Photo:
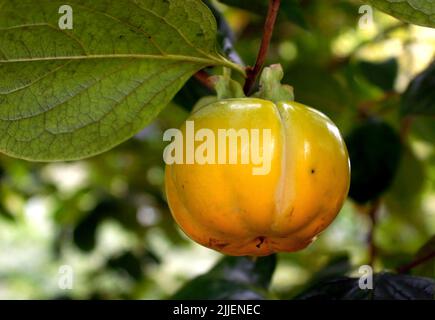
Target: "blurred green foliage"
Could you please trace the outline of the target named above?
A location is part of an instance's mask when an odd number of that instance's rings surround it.
[[[350,139],[350,153],[361,145],[367,153],[374,144],[379,154],[356,153],[351,163],[358,175],[352,183],[361,185],[353,198],[370,204],[359,205],[349,199],[333,224],[308,248],[300,252],[263,258],[255,262],[246,258],[226,258],[211,268],[222,256],[187,239],[173,222],[165,199],[162,133],[166,129],[180,126],[198,99],[211,93],[194,79],[190,80],[158,118],[134,138],[106,153],[83,161],[44,164],[27,162],[0,155],[1,180],[0,207],[0,298],[87,298],[100,299],[133,298],[149,299],[168,298],[287,298],[302,297],[305,291],[335,277],[345,277],[337,298],[343,298],[354,287],[359,265],[369,262],[367,235],[372,224],[368,213],[371,201],[380,196],[381,202],[373,237],[377,254],[374,265],[376,271],[393,270],[435,250],[432,242],[435,231],[435,127],[434,68],[431,64],[435,50],[435,30],[406,24],[376,11],[374,25],[368,30],[358,28],[360,1],[289,1],[289,13],[280,15],[267,63],[281,63],[286,71],[285,82],[294,87],[296,100],[325,112]],[[234,32],[231,49],[249,65],[254,63],[261,35],[265,4],[246,7],[243,1],[210,1],[218,14]],[[69,265],[74,269],[74,290],[59,289],[59,267]],[[435,278],[435,266],[433,261],[407,271],[411,275]],[[362,135],[355,133],[369,119],[375,119],[389,130],[366,128]],[[312,292],[333,296],[326,284]],[[393,277],[410,279],[381,273],[378,278],[387,283]],[[379,167],[383,162],[376,155],[385,160],[388,167]],[[222,31],[221,36],[225,39],[229,32]],[[213,74],[221,70],[206,70]],[[387,132],[394,132],[392,140]]]

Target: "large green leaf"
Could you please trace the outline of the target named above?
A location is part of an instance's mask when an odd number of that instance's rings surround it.
[[[435,27],[435,2],[432,0],[368,0],[367,2],[371,4],[378,9],[399,19],[413,24],[429,27]]]
[[[223,13],[216,7],[215,3],[210,0],[204,0],[204,3],[209,7],[213,14],[217,22],[218,26],[218,39],[221,45],[221,49],[224,53],[230,60],[244,66],[244,63],[238,52],[236,50],[234,46],[236,40],[234,32],[229,24],[226,19]]]
[[[144,267],[149,264],[154,264],[161,263],[155,255],[155,254],[149,251],[145,250],[146,251],[138,253],[133,251],[125,251],[120,254],[114,256],[109,258],[106,262],[106,268],[116,271],[123,275],[129,275],[133,280],[139,281],[143,279],[144,275]]]
[[[347,89],[339,79],[335,75],[328,71],[311,64],[304,63],[302,64],[297,64],[286,70],[283,82],[291,84],[294,87],[296,100],[309,106],[320,110],[335,120],[340,115],[344,113],[346,108],[350,103],[349,98],[349,93]]]
[[[418,213],[420,211],[422,192],[427,181],[425,169],[423,162],[416,156],[411,148],[404,146],[402,155],[396,175],[391,185],[390,189],[386,193],[384,199],[387,207],[392,214],[401,214],[411,220],[413,216],[419,217]]]
[[[84,217],[75,226],[73,230],[73,240],[77,247],[84,251],[92,251],[97,243],[97,231],[102,222],[110,218],[116,219],[120,223],[126,228],[133,228],[133,225],[137,224],[136,215],[137,208],[132,203],[132,201],[123,202],[116,198],[108,196],[104,198]]]
[[[403,95],[402,99],[401,110],[403,114],[407,114],[431,116],[435,116],[435,61],[429,67],[413,79]]]
[[[411,130],[411,132],[417,136],[418,138],[423,140],[431,144],[434,144],[435,140],[435,118],[433,117],[421,116],[416,116],[413,120]]]
[[[78,159],[94,155],[109,149],[134,135],[154,118],[167,104],[193,73],[207,66],[222,65],[234,68],[238,67],[220,56],[216,50],[216,23],[211,12],[200,0],[125,0],[121,1],[99,0],[72,0],[67,2],[73,9],[73,30],[62,30],[58,28],[59,7],[66,2],[62,0],[4,0],[0,6],[0,151],[12,156],[32,160],[48,161]]]
[[[375,274],[373,280],[373,290],[367,289],[360,289],[359,284],[359,278],[340,277],[322,282],[312,288],[304,293],[297,297],[297,299],[308,300],[432,300],[434,297],[435,283],[434,279],[405,275],[386,273]]]
[[[351,183],[349,192],[349,196],[358,203],[364,203],[376,199],[390,187],[396,174],[401,157],[402,147],[399,135],[396,132],[389,124],[377,119],[369,119],[354,129],[345,139],[348,150],[352,169],[351,174]]]
[[[377,86],[385,91],[393,91],[395,83],[398,73],[398,62],[395,58],[391,58],[384,61],[379,62],[361,61],[357,64],[363,76],[371,83]]]
[[[271,256],[259,258],[255,261],[248,257],[226,257],[223,259],[207,273],[196,278],[184,285],[172,298],[177,299],[229,299],[242,300],[265,299],[265,292],[269,285],[276,266],[276,255]]]

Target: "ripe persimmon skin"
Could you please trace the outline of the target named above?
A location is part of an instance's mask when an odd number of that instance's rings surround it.
[[[241,256],[263,256],[278,252],[291,252],[303,249],[313,241],[316,235],[326,228],[338,214],[348,193],[350,180],[350,165],[346,146],[337,128],[330,119],[318,111],[292,101],[275,103],[261,99],[249,98],[223,100],[203,107],[192,114],[188,120],[194,121],[195,129],[209,128],[217,135],[217,129],[270,129],[272,133],[272,143],[267,151],[271,153],[271,171],[265,175],[252,175],[253,164],[174,164],[166,166],[165,180],[167,197],[170,209],[174,218],[183,231],[192,239],[202,245],[228,255]],[[180,130],[185,133],[185,124]]]

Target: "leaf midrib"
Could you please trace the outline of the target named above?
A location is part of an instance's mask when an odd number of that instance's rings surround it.
[[[194,46],[186,36],[175,26],[164,17],[149,9],[138,5],[138,4],[133,1],[128,1],[133,5],[134,5],[139,9],[158,18],[163,20],[167,25],[174,29],[185,43],[198,53],[205,57],[189,56],[174,54],[167,54],[161,50],[160,46],[152,40],[150,40],[151,44],[162,54],[136,54],[132,53],[126,54],[105,54],[99,55],[91,54],[87,54],[87,51],[81,41],[68,33],[63,32],[77,42],[78,42],[83,51],[84,55],[38,57],[34,58],[23,58],[9,59],[6,54],[3,54],[4,58],[0,60],[0,63],[15,63],[26,62],[45,61],[68,60],[108,59],[144,59],[171,60],[195,63],[211,66],[220,65],[236,70],[244,75],[245,73],[244,69],[240,66],[226,59],[218,53],[214,56]],[[76,4],[84,9],[98,14],[102,14],[128,27],[133,27],[139,32],[148,35],[145,31],[132,25],[124,20],[121,20],[105,12],[102,12],[81,4]],[[45,22],[43,23],[35,24],[33,25],[43,26],[54,28],[50,23]],[[19,26],[14,26],[3,29],[9,29],[15,27],[22,27],[26,25],[21,25]],[[145,38],[149,40],[146,36]]]
[[[97,55],[93,55],[80,55],[48,57],[21,58],[9,59],[0,59],[0,63],[15,63],[26,62],[49,61],[74,60],[81,60],[104,59],[124,59],[163,60],[167,60],[187,62],[196,63],[208,66],[219,65],[231,68],[237,70],[243,74],[244,73],[243,68],[229,61],[222,57],[220,59],[216,58],[203,58],[190,56],[178,55],[162,55],[140,54],[105,54]]]
[[[183,32],[180,31],[178,27],[169,22],[166,18],[147,8],[142,7],[135,2],[130,0],[129,2],[140,10],[161,20],[167,25],[175,31],[188,46],[198,53],[206,57],[210,57],[211,55],[195,46],[192,43],[186,36]],[[154,40],[148,38],[149,34],[140,28],[138,28],[128,22],[115,17],[113,15],[92,8],[82,4],[76,4],[84,9],[94,13],[103,15],[109,18],[130,28],[134,28],[137,31],[144,34],[147,40],[163,55],[165,55],[165,53],[160,47]]]
[[[171,23],[164,17],[155,13],[151,10],[142,7],[133,2],[130,3],[136,6],[140,10],[156,17],[161,20],[167,25],[173,29],[189,47],[193,50],[207,58],[211,58],[211,60],[215,60],[212,55],[194,46],[182,32],[175,26]],[[132,25],[126,21],[117,18],[105,12],[100,11],[81,4],[76,5],[84,9],[97,14],[103,15],[117,22],[130,28],[134,28],[138,32],[144,34],[146,39],[159,51],[162,56],[168,56],[160,47],[154,40],[150,39],[148,34],[143,30]],[[29,24],[22,25],[12,26],[5,28],[0,28],[0,30],[9,30],[17,28],[37,26],[44,26],[49,27],[53,29],[63,31],[63,30],[56,28],[49,23],[45,22]],[[81,41],[74,37],[72,37],[68,32],[63,32],[63,33],[77,42],[83,50],[85,55],[87,55],[87,51]],[[7,57],[4,53],[5,58],[9,61],[14,59],[7,59]],[[5,60],[0,60],[1,63]]]
[[[163,55],[141,54],[94,54],[90,55],[81,55],[59,56],[38,57],[28,58],[1,59],[0,63],[6,63],[29,62],[41,61],[64,60],[78,60],[101,59],[117,59],[115,58],[124,59],[128,58],[133,59],[148,59],[171,60],[176,60],[189,62],[206,63],[222,63],[223,61],[217,59],[211,58],[203,58],[190,56],[180,55]]]
[[[0,121],[11,122],[25,120],[39,116],[43,114],[46,114],[58,107],[65,104],[68,101],[82,94],[87,90],[92,87],[99,83],[105,79],[117,73],[130,64],[130,62],[122,65],[115,70],[101,77],[94,82],[84,88],[73,96],[67,99],[38,112],[29,115],[12,118],[4,118],[0,117]],[[153,73],[151,76],[143,80],[138,87],[135,88],[126,95],[120,100],[122,100],[134,92],[143,84],[151,79],[159,73]],[[173,63],[166,66],[166,71],[168,71],[168,67],[172,68],[177,63]],[[120,105],[121,101],[116,101],[115,102]],[[92,119],[96,122],[101,121],[101,119],[96,120]],[[66,66],[66,64],[59,67],[62,68]],[[77,130],[83,127],[76,127]]]

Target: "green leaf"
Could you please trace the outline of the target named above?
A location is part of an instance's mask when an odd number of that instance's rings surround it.
[[[236,50],[234,46],[236,39],[235,35],[229,24],[225,18],[225,17],[215,5],[209,0],[204,0],[204,3],[209,7],[213,14],[216,20],[218,27],[218,40],[221,45],[221,49],[225,55],[232,61],[241,65],[245,65],[242,59]]]
[[[359,289],[358,284],[358,280],[353,278],[345,277],[337,277],[339,278],[330,279],[317,285],[312,287],[303,293],[294,298],[297,300],[360,300],[365,300],[369,299],[369,290],[365,291]]]
[[[73,231],[73,240],[76,246],[81,250],[85,252],[90,252],[95,248],[97,240],[97,229],[104,217],[99,213],[101,212],[94,211],[77,224]]]
[[[335,257],[332,257],[330,261],[320,270],[314,274],[313,278],[310,282],[314,283],[318,283],[334,277],[342,276],[351,270],[351,263],[348,254],[343,254]]]
[[[285,71],[283,83],[287,83],[293,86],[296,100],[297,101],[319,110],[326,114],[334,120],[338,118],[348,110],[347,106],[351,105],[349,91],[337,77],[333,73],[313,65],[304,62],[293,66]]]
[[[420,210],[422,192],[426,181],[426,174],[424,166],[421,160],[417,158],[412,149],[408,147],[404,147],[397,173],[389,190],[385,195],[384,200],[390,212],[400,214],[407,217],[411,220],[411,216],[417,215]]]
[[[363,76],[371,83],[377,86],[385,91],[393,91],[395,83],[398,73],[398,63],[395,58],[391,58],[381,62],[377,62],[361,61],[357,64]]]
[[[305,17],[302,10],[301,6],[298,1],[294,0],[285,0],[287,1],[282,1],[280,10],[282,13],[287,19],[303,29],[309,29],[309,26]]]
[[[116,257],[112,257],[106,262],[107,268],[126,273],[134,279],[138,281],[142,279],[143,276],[142,263],[141,259],[135,254],[133,252],[127,251]]]
[[[12,222],[16,221],[16,219],[14,215],[1,203],[0,204],[0,217],[2,217],[6,219],[8,221]]]
[[[424,71],[412,80],[404,94],[402,99],[401,110],[403,114],[424,115],[435,116],[435,61]]]
[[[414,134],[419,138],[431,144],[434,144],[435,140],[435,118],[433,117],[417,116],[413,120],[411,129],[413,134]]]
[[[390,187],[397,171],[401,156],[402,148],[400,138],[394,129],[384,122],[375,119],[371,119],[357,127],[345,138],[349,154],[351,165],[351,184],[349,192],[349,196],[358,203],[365,203],[378,197]]]
[[[330,257],[328,262],[323,266],[319,269],[312,270],[313,272],[311,278],[300,286],[293,287],[283,296],[280,298],[288,299],[292,299],[296,296],[298,296],[302,293],[316,286],[320,283],[323,283],[329,280],[334,279],[345,276],[352,269],[351,264],[349,257],[347,253],[340,253],[336,256]],[[307,261],[302,262],[307,264]]]
[[[374,281],[374,291],[372,296],[374,300],[386,300],[390,299],[399,300],[433,300],[435,292],[435,280],[428,278],[404,275],[400,275],[388,273],[382,273],[375,276]]]
[[[254,261],[250,258],[246,257],[225,257],[206,274],[200,276],[194,279],[181,288],[172,298],[177,299],[234,299],[238,300],[255,299],[263,299],[266,297],[265,292],[269,285],[276,266],[276,255],[259,258]]]
[[[240,70],[242,69],[220,56],[216,50],[216,23],[209,9],[199,0],[173,0],[169,1],[151,0],[123,1],[97,0],[93,1],[77,0],[67,1],[73,9],[74,25],[73,30],[60,30],[58,26],[58,8],[66,2],[61,0],[19,1],[7,0],[2,2],[0,14],[0,150],[8,155],[30,160],[47,161],[79,159],[97,154],[107,150],[136,134],[164,108],[193,73],[207,66],[221,65]]]
[[[73,240],[77,247],[84,251],[88,252],[93,250],[96,244],[97,236],[97,231],[102,222],[108,218],[115,217],[119,219],[119,221],[124,222],[122,220],[131,209],[126,206],[122,206],[120,202],[114,197],[107,197],[102,200],[76,225],[73,231]]]
[[[435,27],[435,3],[431,0],[368,0],[367,2],[374,6],[376,8],[403,21],[414,24],[429,27]]]
[[[297,297],[297,299],[306,300],[317,300],[321,299],[336,300],[432,300],[435,292],[435,282],[433,279],[406,275],[400,275],[388,273],[382,273],[374,276],[373,281],[373,290],[368,289],[364,290],[359,288],[359,278],[340,277],[323,282]]]
[[[148,264],[156,264],[160,262],[156,256],[151,252],[146,251],[139,254],[135,252],[131,251],[125,251],[120,254],[116,256],[110,257],[106,262],[106,268],[107,268],[123,273],[128,274],[132,278],[138,281],[142,280],[144,275],[144,267]]]

